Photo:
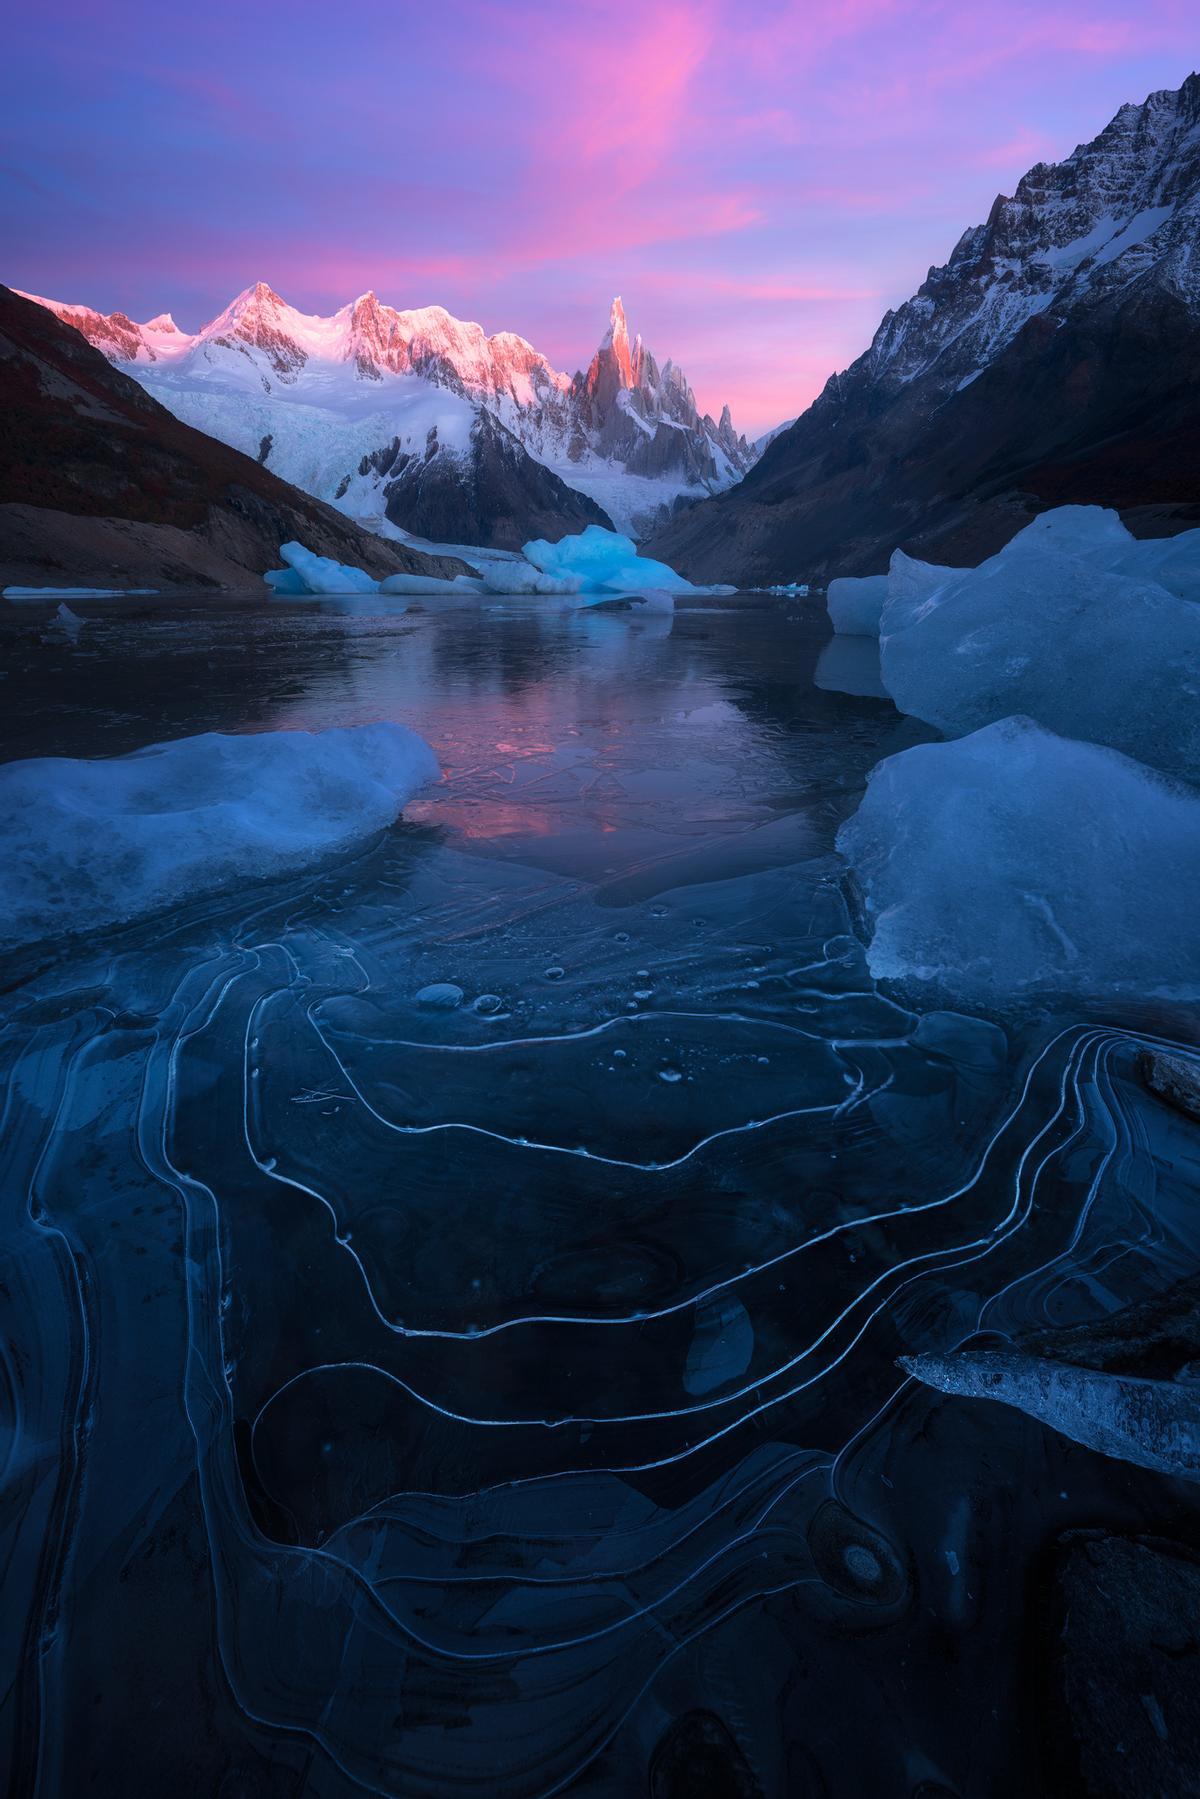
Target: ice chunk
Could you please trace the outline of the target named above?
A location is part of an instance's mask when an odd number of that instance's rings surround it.
[[[87,599],[155,595],[160,590],[145,588],[127,589],[68,587],[57,586],[40,588],[10,585],[3,588],[0,596],[12,600]]]
[[[87,622],[69,609],[65,603],[60,603],[55,613],[52,623],[59,633],[73,643],[77,641]]]
[[[1025,714],[1061,735],[1109,745],[1166,772],[1200,779],[1200,608],[1151,583],[1105,572],[1092,562],[1016,542],[942,591],[934,608],[882,639],[882,679],[899,708],[951,734],[965,733],[1010,715]]]
[[[379,583],[379,591],[386,595],[451,595],[478,594],[486,590],[483,581],[466,574],[447,579],[402,572],[387,577]]]
[[[276,596],[309,596],[309,590],[301,574],[289,566],[281,569],[267,571],[263,577],[264,581]]]
[[[1161,585],[1178,598],[1200,600],[1200,530],[1191,530],[1169,538],[1135,540],[1114,510],[1094,506],[1067,506],[1042,514],[1010,541],[1008,551],[1020,554],[1047,548],[1095,563],[1112,573]]]
[[[933,608],[944,591],[968,571],[961,568],[930,564],[911,557],[898,549],[892,555],[887,578],[887,594],[880,627],[880,636],[906,627]]]
[[[1200,1391],[1193,1381],[1152,1380],[1094,1370],[1015,1350],[960,1350],[945,1355],[925,1354],[901,1359],[901,1367],[941,1393],[994,1400],[1015,1407],[1086,1447],[1149,1469],[1200,1480]]]
[[[555,543],[535,539],[522,546],[526,559],[546,575],[576,580],[576,591],[634,592],[652,589],[681,593],[698,591],[666,564],[639,556],[634,540],[593,523],[581,533],[568,536]]]
[[[829,583],[826,598],[827,609],[835,632],[841,635],[879,637],[881,616],[888,592],[888,576],[880,575],[860,578],[848,577],[836,578]]]
[[[1138,541],[1122,555],[1114,567],[1114,571],[1157,583],[1178,598],[1200,603],[1200,528],[1170,538]]]
[[[298,731],[229,736],[212,733],[158,745],[115,759],[33,759],[0,766],[0,832],[6,852],[0,867],[0,940],[11,942],[94,928],[141,914],[235,881],[273,876],[335,853],[395,821],[407,799],[440,772],[433,751],[421,737],[398,725],[384,722],[317,733]]]
[[[1195,928],[1195,893],[1200,890],[1200,795],[1111,750],[1058,738],[1026,719],[1007,719],[955,742],[917,746],[877,764],[858,812],[838,831],[838,847],[855,868],[872,934],[867,960],[873,976],[983,1002],[1039,991],[1200,998],[1200,937]]]
[[[1016,535],[1006,547],[1009,554],[1049,551],[1098,562],[1105,567],[1111,567],[1119,557],[1135,546],[1136,541],[1121,521],[1116,511],[1095,505],[1068,505],[1042,513]]]
[[[531,594],[557,596],[569,596],[577,594],[581,587],[581,578],[575,575],[555,575],[545,572],[523,559],[488,566],[483,573],[483,586],[491,593],[512,595]]]
[[[304,590],[313,595],[357,593],[375,593],[379,591],[379,583],[362,570],[315,554],[296,541],[281,545],[281,558],[302,582]]]

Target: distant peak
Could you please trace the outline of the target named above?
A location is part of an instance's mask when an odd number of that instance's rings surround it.
[[[601,344],[601,348],[609,348],[621,343],[628,344],[628,335],[626,318],[621,297],[617,295],[611,303],[608,329]]]
[[[286,305],[281,296],[265,282],[260,280],[240,292],[231,303],[227,311],[228,315],[237,316],[246,311],[265,307],[282,308]]]
[[[170,312],[164,312],[147,321],[143,329],[163,333],[178,333],[178,328]]]

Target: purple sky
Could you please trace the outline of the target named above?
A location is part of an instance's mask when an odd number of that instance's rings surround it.
[[[166,0],[25,0],[6,25],[0,83],[0,278],[16,286],[144,319],[166,308],[193,330],[254,279],[266,279],[303,311],[329,311],[370,287],[398,307],[438,302],[488,328],[518,330],[568,370],[588,361],[615,291],[655,354],[681,362],[707,410],[730,400],[738,426],[756,433],[803,408],[830,374],[864,349],[883,310],[903,299],[1033,161],[1060,157],[1101,129],[1122,102],[1180,82],[1197,61],[1197,0],[809,0],[805,5],[746,0],[431,0],[207,1],[181,8]]]

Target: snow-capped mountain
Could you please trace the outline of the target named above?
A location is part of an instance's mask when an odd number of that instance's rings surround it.
[[[761,459],[736,491],[690,508],[655,537],[655,553],[702,578],[777,580],[882,567],[896,543],[973,561],[1005,540],[1041,506],[1077,498],[1128,507],[1178,506],[1199,496],[1200,438],[1196,379],[1200,362],[1200,78],[1192,74],[1177,91],[1154,92],[1140,105],[1125,105],[1102,133],[1058,164],[1038,164],[959,241],[946,264],[932,269],[914,297],[883,319],[866,354],[830,381],[809,410],[765,447]]]
[[[720,491],[741,477],[757,453],[733,428],[727,407],[718,422],[700,414],[688,381],[670,360],[660,367],[638,337],[631,344],[621,300],[613,301],[609,328],[586,373],[564,375],[523,338],[507,332],[491,335],[435,306],[400,312],[367,293],[329,317],[303,315],[260,281],[193,336],[180,332],[167,313],[142,326],[124,316],[41,299],[177,416],[260,460],[283,477],[363,522],[466,542],[508,544],[551,530],[557,514],[565,531],[594,520],[641,532],[668,515],[676,500]],[[498,517],[488,513],[484,494],[498,486],[505,496]]]
[[[369,534],[325,503],[293,487],[221,442],[190,428],[151,400],[141,386],[47,310],[0,285],[0,492],[0,584],[153,588],[254,588],[267,570],[279,566],[281,543],[298,539],[321,556],[363,568],[377,578],[397,573],[451,579],[469,566],[456,559],[422,556],[412,547]]]

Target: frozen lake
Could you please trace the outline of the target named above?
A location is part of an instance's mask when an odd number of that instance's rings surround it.
[[[1178,1534],[1196,1489],[1080,1449],[1010,1409],[947,1400],[902,1378],[896,1356],[1088,1317],[1160,1291],[1200,1262],[1194,1140],[1135,1079],[1136,1032],[1173,1033],[1172,1017],[917,1014],[871,983],[834,839],[877,759],[935,735],[880,696],[876,643],[831,639],[820,604],[759,597],[679,601],[673,613],[562,609],[544,600],[270,602],[254,597],[70,604],[84,628],[68,635],[42,605],[0,608],[5,757],[116,755],[173,737],[398,721],[429,739],[446,775],[354,855],[95,936],[9,957],[0,1015],[6,1096],[0,1251],[3,1608],[0,1753],[24,1793],[126,1795],[136,1767],[160,1790],[236,1796],[651,1794],[654,1799],[1032,1793],[1041,1753],[1027,1646],[1039,1640],[1037,1561],[1058,1533],[1079,1525]]]

